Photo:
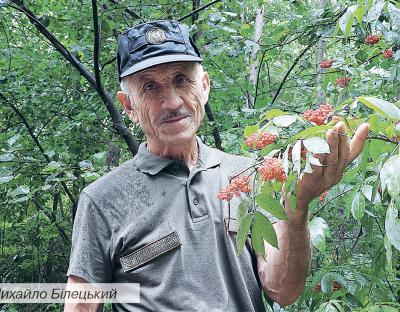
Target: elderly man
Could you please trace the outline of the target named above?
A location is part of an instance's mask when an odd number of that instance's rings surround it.
[[[339,181],[347,164],[361,152],[368,130],[365,125],[359,128],[349,146],[342,123],[326,135],[332,153],[320,158],[326,166],[318,168],[311,174],[304,175],[297,186],[297,208],[294,214],[287,203],[288,221],[279,221],[275,224],[278,235],[280,250],[266,245],[267,260],[255,254],[248,238],[243,253],[237,255],[235,248],[235,228],[226,231],[225,220],[236,216],[228,216],[227,204],[217,199],[216,193],[228,183],[229,178],[253,162],[247,158],[230,155],[204,145],[195,135],[202,121],[210,89],[209,75],[202,67],[200,54],[190,39],[187,26],[174,21],[155,21],[130,28],[120,36],[118,43],[118,66],[122,92],[118,92],[117,96],[129,118],[140,125],[148,141],[141,144],[137,156],[85,188],[81,195],[73,232],[73,242],[67,283],[89,282],[94,283],[119,282],[140,283],[140,304],[114,304],[115,311],[264,311],[262,291],[272,300],[284,305],[294,302],[303,289],[310,259],[309,236],[307,226],[307,209],[310,201]],[[97,311],[98,304],[84,304],[88,311]],[[78,307],[68,304],[66,310],[75,311]]]

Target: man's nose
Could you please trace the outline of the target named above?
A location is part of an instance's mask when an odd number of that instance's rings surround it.
[[[162,108],[164,109],[168,109],[172,110],[177,109],[182,106],[184,102],[179,92],[173,88],[169,88],[168,90],[164,90],[161,100],[162,102]]]

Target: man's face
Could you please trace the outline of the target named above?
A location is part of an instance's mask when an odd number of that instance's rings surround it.
[[[194,63],[186,62],[179,62],[159,65],[139,72],[133,75],[130,80],[130,91],[132,104],[131,111],[127,112],[127,106],[123,103],[125,110],[133,122],[138,122],[146,135],[149,148],[156,147],[156,150],[168,148],[189,143],[193,140],[204,116],[204,107],[208,99],[209,89],[209,81],[208,74],[204,72],[201,66]]]

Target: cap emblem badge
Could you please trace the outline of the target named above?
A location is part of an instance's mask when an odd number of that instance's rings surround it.
[[[147,31],[146,35],[146,39],[148,43],[153,44],[160,44],[164,43],[166,39],[166,35],[164,31],[160,28],[156,27]]]

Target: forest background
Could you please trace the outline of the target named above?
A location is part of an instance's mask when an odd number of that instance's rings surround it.
[[[188,24],[203,57],[205,67],[211,76],[212,92],[206,111],[207,115],[199,133],[205,143],[234,154],[248,154],[254,152],[243,144],[245,138],[261,129],[266,120],[273,119],[276,133],[301,139],[314,135],[323,137],[324,125],[320,128],[304,119],[303,113],[324,103],[332,104],[334,110],[323,123],[330,125],[333,114],[345,122],[350,134],[362,122],[369,122],[371,131],[364,152],[347,170],[342,181],[329,191],[326,198],[316,199],[310,206],[310,222],[313,251],[312,263],[303,295],[292,305],[284,308],[275,305],[270,309],[276,311],[400,311],[400,222],[398,218],[400,183],[399,139],[400,135],[400,1],[359,1],[325,0],[302,1],[246,0],[241,1],[161,0],[152,1],[82,0],[0,0],[0,248],[0,282],[64,282],[69,260],[72,227],[79,193],[86,185],[133,156],[144,138],[139,128],[129,122],[116,100],[118,85],[115,55],[117,35],[128,27],[154,19],[178,19]],[[27,305],[22,308],[28,311],[60,311],[61,305]],[[23,306],[0,304],[0,311],[19,311]],[[268,154],[269,149],[256,153]],[[288,140],[280,146],[288,147]]]

